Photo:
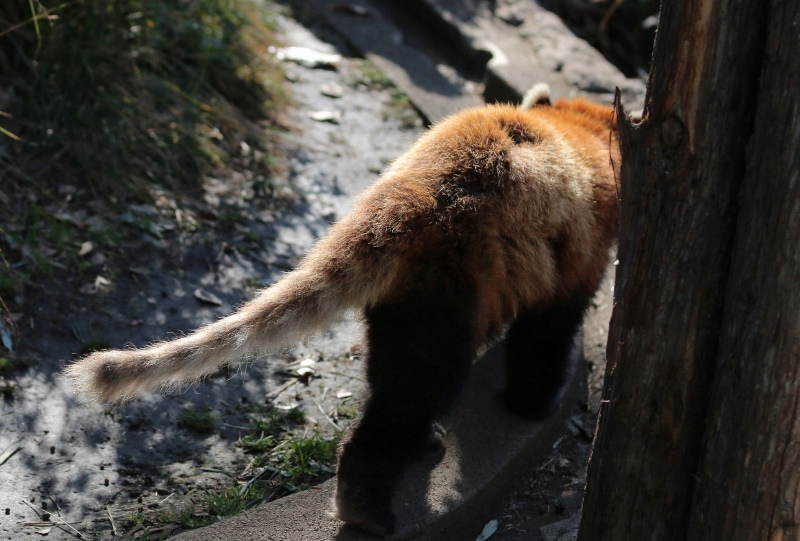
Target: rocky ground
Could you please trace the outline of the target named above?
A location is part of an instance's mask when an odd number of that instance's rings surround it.
[[[131,209],[132,215],[147,225],[140,239],[128,242],[119,253],[105,254],[89,249],[83,254],[92,268],[91,278],[50,282],[15,299],[12,312],[21,332],[13,347],[30,365],[8,378],[14,388],[0,405],[0,538],[13,539],[32,537],[93,539],[119,535],[157,539],[176,526],[150,531],[132,518],[197,504],[207,493],[226,487],[248,470],[250,460],[238,441],[252,430],[253,415],[268,406],[303,409],[307,421],[298,430],[334,435],[344,429],[364,394],[358,351],[360,325],[354,316],[322,336],[281,355],[261,359],[169,396],[147,395],[143,400],[113,408],[80,404],[57,373],[89,343],[141,345],[213,321],[294,266],[313,241],[348,210],[353,197],[376,179],[381,170],[423,132],[423,121],[390,80],[320,21],[306,21],[310,29],[285,16],[278,21],[284,42],[338,57],[320,58],[317,67],[287,60],[285,77],[296,103],[280,141],[281,169],[277,190],[279,205],[258,199],[241,179],[209,179],[201,206],[210,211],[190,217],[168,201]],[[589,398],[577,407],[567,431],[544,464],[536,464],[497,508],[498,528],[492,539],[557,539],[574,528],[597,405],[609,301],[608,292],[596,302],[603,312],[586,331]],[[211,433],[199,433],[186,425],[185,410],[212,415],[216,422]],[[306,358],[314,372],[310,378],[298,378],[297,368]]]
[[[86,253],[98,262],[86,282],[52,282],[15,300],[13,311],[21,335],[16,346],[18,356],[29,361],[29,367],[8,379],[16,387],[0,406],[0,453],[5,452],[0,470],[0,537],[10,539],[38,536],[102,538],[115,532],[137,534],[137,527],[125,529],[132,514],[184,502],[228,484],[248,467],[248,459],[236,441],[252,428],[252,412],[268,404],[283,410],[297,406],[305,411],[308,430],[330,435],[346,427],[350,410],[357,409],[362,393],[361,366],[357,356],[360,328],[354,317],[317,339],[282,355],[258,360],[199,385],[168,396],[151,395],[138,402],[112,408],[80,404],[59,376],[60,369],[91,342],[120,347],[145,344],[213,321],[297,264],[312,242],[349,209],[352,198],[373,182],[388,161],[401,154],[422,131],[422,120],[377,69],[352,53],[332,65],[313,69],[289,62],[285,69],[296,105],[280,144],[283,160],[279,191],[283,204],[277,209],[256,199],[241,200],[237,179],[212,179],[206,186],[205,201],[211,209],[233,199],[242,201],[237,207],[223,206],[237,216],[199,218],[191,231],[181,227],[171,206],[140,206],[132,211],[148,219],[149,233],[124,247],[124,258]],[[280,21],[284,41],[329,54],[341,52],[286,17]],[[180,422],[184,410],[212,414],[218,421],[212,434],[199,434]],[[307,385],[299,381],[290,363],[312,359],[314,373]],[[51,522],[59,519],[71,524],[58,529]]]

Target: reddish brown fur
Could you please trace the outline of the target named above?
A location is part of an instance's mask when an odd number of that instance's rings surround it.
[[[354,210],[311,254],[327,259],[329,272],[346,274],[353,258],[364,263],[362,279],[388,282],[384,299],[399,298],[420,279],[414,269],[435,253],[437,258],[451,258],[474,280],[481,300],[481,334],[484,338],[512,320],[524,307],[576,294],[590,295],[595,291],[605,267],[608,248],[614,237],[617,219],[616,176],[612,163],[619,164],[616,136],[611,131],[611,108],[580,100],[560,101],[552,107],[523,110],[508,106],[494,106],[468,111],[442,122],[410,149],[391,170],[359,199]],[[587,186],[583,208],[570,209],[549,221],[541,216],[552,212],[551,204],[531,212],[532,199],[560,196],[534,178],[520,178],[514,175],[515,148],[528,147],[533,151],[555,139],[568,148],[571,155],[552,158],[576,161],[569,174],[579,169]],[[559,238],[562,244],[557,255],[545,246],[551,238]],[[530,142],[516,143],[523,131]],[[532,258],[531,248],[540,248]]]
[[[382,450],[380,420],[403,412],[382,413],[381,408],[391,408],[393,390],[378,389],[382,370],[396,370],[398,361],[428,371],[430,355],[439,360],[460,349],[449,362],[462,367],[479,345],[515,321],[513,358],[507,367],[528,377],[524,356],[528,341],[545,353],[560,355],[587,302],[599,285],[616,231],[617,215],[616,177],[620,159],[611,108],[580,100],[562,100],[550,106],[546,88],[533,94],[530,108],[496,105],[462,112],[440,123],[422,138],[355,202],[354,210],[317,243],[298,268],[231,315],[185,337],[136,350],[96,352],[77,362],[64,371],[82,393],[103,401],[126,400],[144,390],[195,380],[242,356],[287,345],[330,323],[346,308],[365,309],[374,339],[388,342],[367,360],[375,405],[345,441],[340,462],[340,491],[337,497],[337,516],[376,532],[391,532],[392,518],[388,509],[393,483],[407,459],[398,457],[384,480],[372,487],[370,479],[384,475],[380,459],[369,465],[375,449]],[[445,409],[458,389],[434,369],[425,396],[447,396],[404,420],[409,427],[406,441],[401,433],[394,451],[415,451],[420,428]],[[547,412],[560,377],[558,367],[542,378],[541,400],[529,399],[523,382],[512,391],[508,402],[536,416]],[[383,334],[395,320],[415,325],[415,315],[421,306],[435,329],[407,328],[427,350],[418,355],[399,337]],[[544,332],[528,332],[526,324],[545,324]],[[548,343],[548,325],[557,330],[558,340]]]

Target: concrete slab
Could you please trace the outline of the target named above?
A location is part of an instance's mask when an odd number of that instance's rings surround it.
[[[343,4],[337,0],[314,0],[317,9],[341,34],[385,71],[431,123],[459,110],[487,102],[503,102],[518,103],[527,90],[537,83],[548,83],[554,98],[583,95],[602,101],[612,102],[615,88],[621,88],[623,104],[629,109],[639,109],[643,105],[645,85],[641,79],[628,78],[585,41],[573,35],[558,17],[535,2],[517,2],[514,7],[520,26],[507,24],[490,9],[490,3],[459,0],[408,0],[400,7],[388,0],[357,0],[346,4],[362,8],[368,15],[354,15],[351,10],[335,9]],[[458,56],[454,63],[481,74],[479,87],[457,83],[457,77],[446,77],[446,68],[411,43],[413,33],[429,35],[432,42],[438,40],[451,57]],[[398,27],[383,13],[405,12],[406,27]]]
[[[369,16],[360,16],[333,8],[342,3],[337,0],[315,0],[315,4],[331,25],[357,49],[384,71],[392,80],[411,100],[429,123],[436,122],[449,115],[466,108],[482,105],[483,101],[479,96],[471,94],[462,87],[449,80],[438,68],[436,63],[413,47],[404,39],[402,31],[395,26],[376,9],[368,9]]]

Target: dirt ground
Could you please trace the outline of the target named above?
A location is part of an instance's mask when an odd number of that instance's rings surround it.
[[[141,536],[142,526],[122,527],[132,513],[178,507],[228,483],[247,469],[249,459],[236,442],[247,432],[251,407],[270,404],[282,409],[300,407],[306,414],[308,430],[331,434],[347,427],[348,417],[340,415],[342,405],[357,408],[364,393],[358,354],[359,322],[354,315],[329,332],[282,355],[261,359],[169,396],[149,395],[139,401],[113,408],[79,403],[58,373],[90,341],[121,347],[142,344],[188,331],[223,315],[294,266],[330,223],[345,215],[354,196],[376,179],[381,170],[423,132],[422,121],[368,63],[357,57],[336,37],[317,27],[314,33],[285,17],[279,20],[284,43],[342,56],[335,67],[321,69],[286,63],[288,86],[297,103],[280,144],[283,169],[277,192],[284,203],[278,206],[242,197],[243,179],[209,179],[201,206],[210,210],[190,231],[180,227],[180,210],[169,204],[137,207],[131,211],[148,218],[155,229],[116,253],[92,253],[91,278],[54,280],[20,294],[10,305],[21,333],[15,349],[30,365],[8,377],[15,387],[0,405],[0,538],[97,539],[114,535]],[[588,399],[577,406],[569,428],[545,463],[535,465],[503,502],[496,502],[499,526],[493,540],[562,539],[548,534],[575,521],[580,504],[586,464],[599,399],[610,298],[608,289],[596,302],[599,313],[585,330],[588,365]],[[186,429],[179,421],[184,410],[209,412],[219,419],[215,430],[206,436]],[[307,385],[298,381],[291,363],[313,358],[315,374]],[[235,219],[218,219],[220,209],[235,214]]]

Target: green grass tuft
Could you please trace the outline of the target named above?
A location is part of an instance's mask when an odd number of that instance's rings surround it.
[[[0,208],[0,318],[25,301],[27,287],[56,278],[61,282],[78,278],[84,285],[101,274],[106,279],[124,250],[123,241],[162,240],[168,230],[190,234],[200,227],[193,215],[204,204],[199,196],[203,181],[210,176],[241,184],[241,194],[267,201],[272,193],[270,179],[276,161],[270,154],[282,111],[289,103],[280,68],[267,49],[274,44],[273,16],[259,0],[80,0],[76,1],[20,0],[0,4]],[[129,204],[139,202],[156,213],[139,212]],[[94,245],[82,252],[85,243]]]
[[[218,518],[223,518],[236,515],[253,506],[261,502],[263,495],[263,490],[254,485],[241,487],[234,486],[220,492],[209,494],[206,498],[206,503],[208,507],[208,511],[210,515]]]
[[[334,471],[338,438],[326,439],[316,433],[308,437],[296,437],[288,439],[284,447],[275,453],[273,461],[286,481],[298,489],[303,490],[330,477]]]
[[[203,174],[240,152],[240,143],[265,151],[263,121],[269,122],[272,108],[286,100],[277,71],[265,49],[274,42],[267,12],[250,0],[125,0],[114,2],[103,0],[55,3],[33,0],[29,2],[5,2],[0,8],[0,48],[0,78],[11,88],[13,96],[7,110],[14,124],[0,132],[0,157],[11,155],[10,146],[20,146],[44,160],[76,172],[76,178],[102,196],[147,198],[151,184],[175,188],[197,186]]]
[[[197,411],[188,409],[181,412],[180,425],[190,430],[199,434],[210,434],[216,429],[216,418],[213,413],[205,411]]]

